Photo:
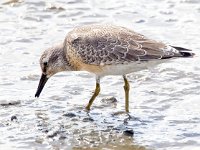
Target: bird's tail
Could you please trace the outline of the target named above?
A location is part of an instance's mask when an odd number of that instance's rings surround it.
[[[196,54],[192,52],[192,50],[180,47],[174,46],[170,46],[172,47],[179,51],[179,52],[181,56],[179,57],[192,57]]]

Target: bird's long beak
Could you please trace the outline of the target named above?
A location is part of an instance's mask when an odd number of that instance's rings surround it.
[[[48,80],[47,75],[43,74],[42,74],[40,79],[38,87],[36,92],[35,97],[39,97],[41,92],[47,81]]]

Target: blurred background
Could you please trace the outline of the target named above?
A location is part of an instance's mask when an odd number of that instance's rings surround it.
[[[199,57],[200,43],[200,0],[194,0],[74,0],[0,0],[0,7],[0,127],[0,149],[94,149],[123,149],[127,150],[132,149],[170,149],[194,150],[200,149],[200,108],[199,110],[200,102],[200,61]],[[85,112],[84,108],[92,94],[95,84],[95,79],[93,75],[86,72],[68,72],[60,73],[51,78],[38,99],[34,98],[41,72],[39,64],[39,59],[41,54],[45,49],[63,41],[68,32],[75,27],[95,23],[105,23],[119,25],[129,28],[150,38],[177,46],[185,47],[193,50],[196,55],[194,58],[170,60],[153,68],[128,75],[131,84],[130,99],[130,112],[131,118],[119,111],[124,111],[124,101],[123,78],[116,76],[109,76],[102,79],[102,87],[101,94],[94,103],[90,113]]]

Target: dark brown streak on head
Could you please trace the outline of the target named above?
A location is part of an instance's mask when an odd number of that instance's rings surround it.
[[[46,74],[47,68],[48,63],[46,62],[44,62],[43,65],[43,73]]]

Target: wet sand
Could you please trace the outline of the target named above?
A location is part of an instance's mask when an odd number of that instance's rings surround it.
[[[196,0],[148,0],[135,1],[129,0],[125,2],[121,0],[101,1],[72,0],[67,2],[63,0],[37,1],[31,0],[17,1],[5,1],[0,2],[0,120],[0,149],[105,149],[123,149],[127,150],[132,149],[140,150],[151,149],[186,149],[191,150],[199,149],[200,145],[200,119],[199,114],[200,96],[200,62],[199,55],[200,45],[199,41],[200,33],[200,1]],[[124,102],[123,77],[111,76],[103,78],[101,82],[102,86],[101,93],[94,103],[91,111],[88,114],[84,109],[95,87],[95,79],[93,75],[86,72],[68,72],[60,73],[50,79],[43,91],[39,99],[34,98],[41,72],[39,65],[39,59],[42,51],[52,45],[62,41],[68,32],[76,26],[92,23],[111,23],[128,27],[151,38],[175,45],[193,49],[196,54],[195,58],[181,59],[174,59],[150,69],[128,75],[131,87],[130,96],[130,113],[131,117],[119,112],[124,110]],[[116,100],[108,99],[115,96]]]

